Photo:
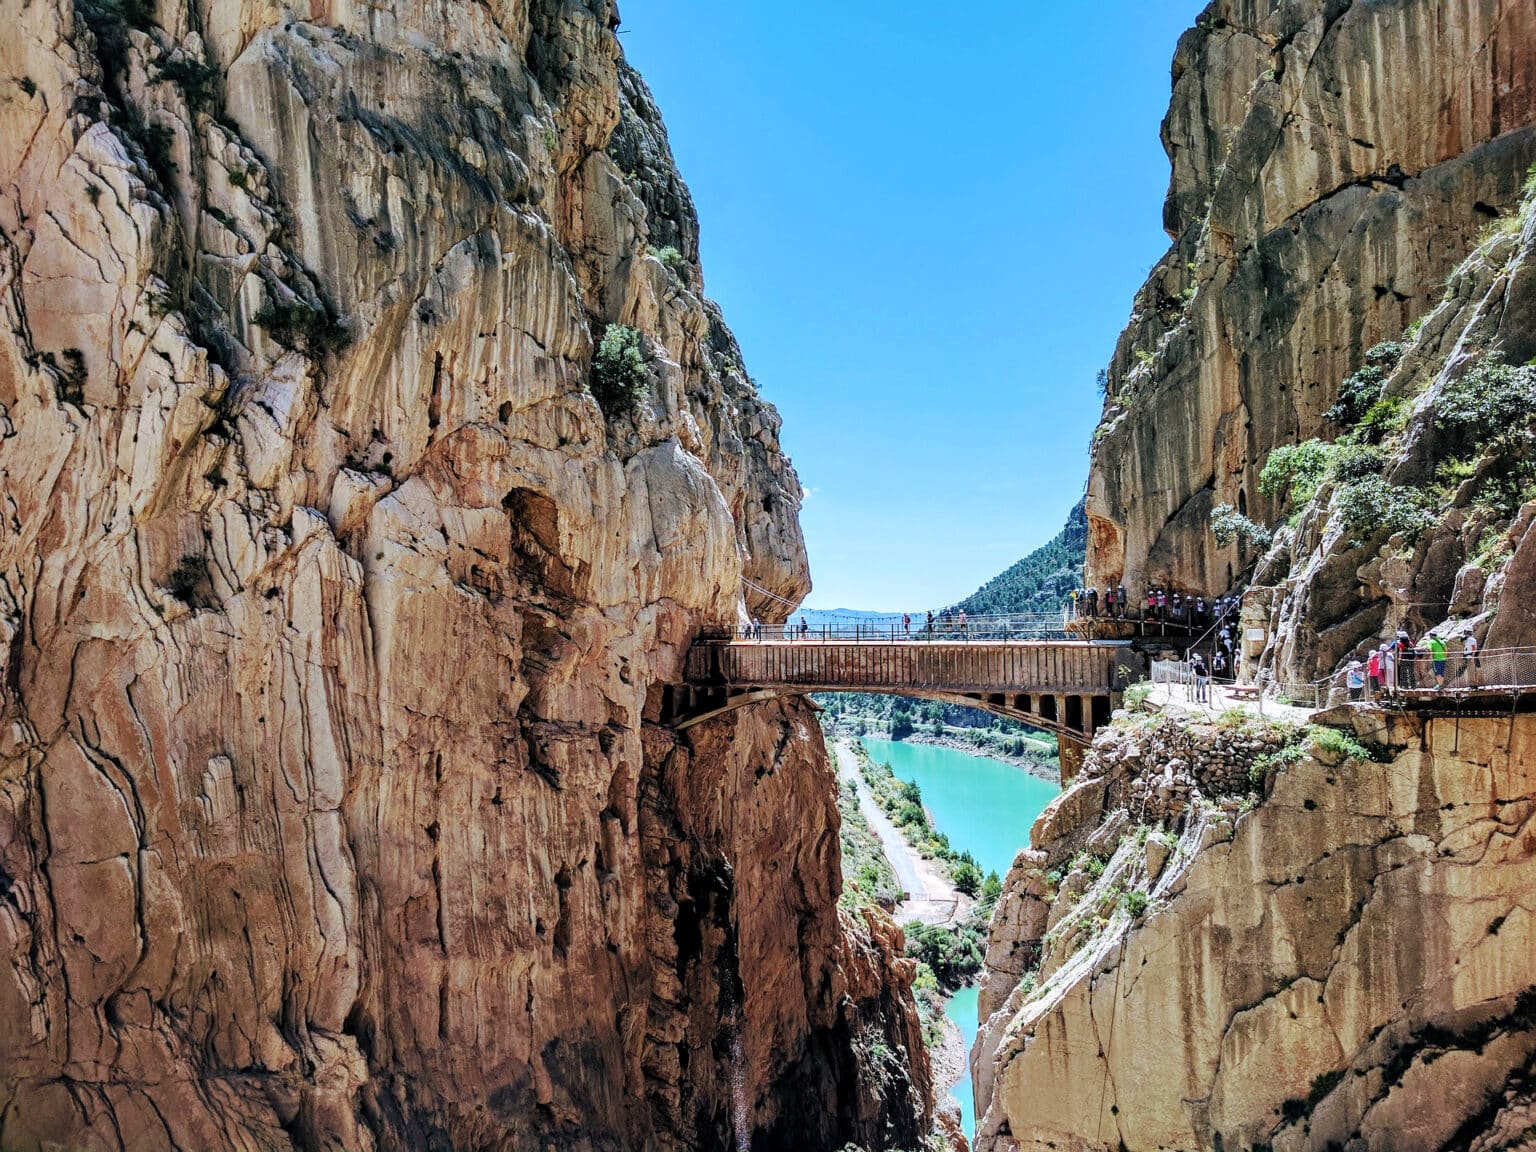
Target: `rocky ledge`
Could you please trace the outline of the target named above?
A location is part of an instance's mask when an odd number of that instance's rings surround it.
[[[1040,818],[1034,844],[1012,868],[994,923],[982,1034],[972,1061],[982,1118],[978,1149],[1050,1148],[1091,1151],[1216,1148],[1441,1150],[1522,1147],[1536,1089],[1536,929],[1529,892],[1536,881],[1536,724],[1529,718],[1430,720],[1347,708],[1323,719],[1338,727],[1170,730],[1157,720],[1129,716],[1098,738],[1080,779]],[[1246,795],[1222,794],[1247,769]]]

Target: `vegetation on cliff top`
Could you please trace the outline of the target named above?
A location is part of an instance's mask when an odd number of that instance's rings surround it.
[[[1337,401],[1325,414],[1336,438],[1314,438],[1275,448],[1266,459],[1258,479],[1259,491],[1277,501],[1294,528],[1313,507],[1337,516],[1353,548],[1392,536],[1411,546],[1454,508],[1481,510],[1489,520],[1506,521],[1536,495],[1536,454],[1532,444],[1536,418],[1536,365],[1508,364],[1496,348],[1472,356],[1454,375],[1434,372],[1435,357],[1426,366],[1413,356],[1425,327],[1422,318],[1409,327],[1402,340],[1378,343],[1365,354],[1365,364],[1340,384]],[[1262,547],[1272,538],[1268,529],[1224,506],[1212,511],[1212,530],[1219,544],[1243,537]],[[1513,234],[1536,207],[1536,171],[1533,167],[1522,212],[1497,222],[1462,270],[1488,257],[1492,245]],[[1406,471],[1402,462],[1424,457]]]

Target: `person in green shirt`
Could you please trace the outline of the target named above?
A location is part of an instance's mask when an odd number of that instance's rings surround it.
[[[1443,689],[1447,664],[1447,648],[1443,639],[1436,635],[1432,634],[1427,637],[1427,644],[1432,662],[1437,689]]]

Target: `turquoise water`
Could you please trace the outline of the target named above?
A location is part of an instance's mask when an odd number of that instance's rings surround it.
[[[946,1004],[946,1015],[959,1029],[966,1047],[968,1065],[970,1048],[974,1041],[979,1027],[978,1010],[978,985],[972,985],[956,991]],[[951,1095],[959,1102],[962,1127],[968,1138],[974,1138],[975,1120],[972,1084],[968,1070],[951,1089]]]
[[[897,778],[917,783],[934,826],[948,837],[953,848],[971,852],[984,872],[994,870],[1004,877],[1019,849],[1027,846],[1032,822],[1059,792],[1058,786],[1003,762],[940,746],[867,739],[862,740],[872,758],[890,765]],[[946,1005],[946,1015],[958,1026],[968,1054],[978,1029],[977,988],[973,986],[955,992]],[[971,1080],[967,1073],[950,1091],[960,1105],[963,1128],[972,1137],[975,1121]]]
[[[954,848],[972,852],[983,872],[994,870],[1004,878],[1017,851],[1027,845],[1032,822],[1059,792],[1058,786],[1029,774],[1014,765],[940,746],[867,739],[862,740],[872,759],[890,764],[897,778],[917,783],[935,828],[945,833]]]

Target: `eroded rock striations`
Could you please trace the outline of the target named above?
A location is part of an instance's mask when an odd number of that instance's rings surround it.
[[[1257,476],[1273,448],[1320,434],[1343,380],[1364,364],[1367,349],[1398,334],[1436,304],[1447,277],[1473,246],[1482,228],[1512,212],[1536,149],[1536,7],[1511,0],[1300,1],[1276,4],[1215,0],[1180,42],[1173,63],[1173,96],[1162,134],[1174,169],[1164,217],[1174,244],[1141,289],[1112,361],[1104,417],[1095,438],[1089,487],[1087,580],[1097,586],[1122,580],[1135,596],[1154,583],[1219,594],[1245,573],[1257,552],[1211,538],[1209,514],[1220,503],[1272,523],[1279,503],[1258,491]]]
[[[29,1148],[725,1148],[757,1136],[787,1146],[915,1144],[928,1119],[928,1080],[897,931],[838,918],[834,781],[810,713],[790,703],[739,713],[679,739],[650,723],[697,627],[783,612],[742,580],[793,602],[808,589],[796,478],[720,314],[702,295],[695,220],[648,92],[622,61],[607,0],[289,5],[211,0],[20,0],[4,5],[0,54],[0,713],[0,1147]],[[596,346],[615,324],[641,333],[644,370],[599,407],[590,388]]]
[[[1536,7],[1511,3],[1321,2],[1251,5],[1217,0],[1179,44],[1165,135],[1175,172],[1165,214],[1176,246],[1152,274],[1117,350],[1089,483],[1088,580],[1218,591],[1247,584],[1242,620],[1254,671],[1305,691],[1399,631],[1477,637],[1486,650],[1536,644],[1536,456],[1536,179]],[[1529,891],[1536,874],[1536,724],[1505,695],[1505,715],[1421,715],[1351,707],[1317,718],[1329,727],[1299,732],[1227,716],[1214,724],[1131,711],[1098,738],[1078,778],[1041,819],[1009,875],[993,921],[974,1062],[981,1150],[1263,1149],[1277,1152],[1483,1150],[1529,1148],[1536,1114],[1536,966]],[[1248,541],[1219,542],[1209,515],[1221,503],[1250,520]],[[1530,666],[1504,652],[1471,678],[1529,683]]]
[[[1527,1147],[1536,1074],[1536,942],[1529,891],[1536,880],[1536,747],[1532,718],[1431,720],[1365,714],[1336,717],[1378,753],[1369,759],[1338,734],[1289,745],[1275,732],[1133,718],[1099,736],[1079,780],[1040,818],[1033,843],[1010,873],[994,927],[983,1011],[991,1010],[972,1058],[983,1115],[978,1149],[1130,1150],[1234,1148],[1419,1150]],[[1262,796],[1249,793],[1232,767],[1246,767]]]

